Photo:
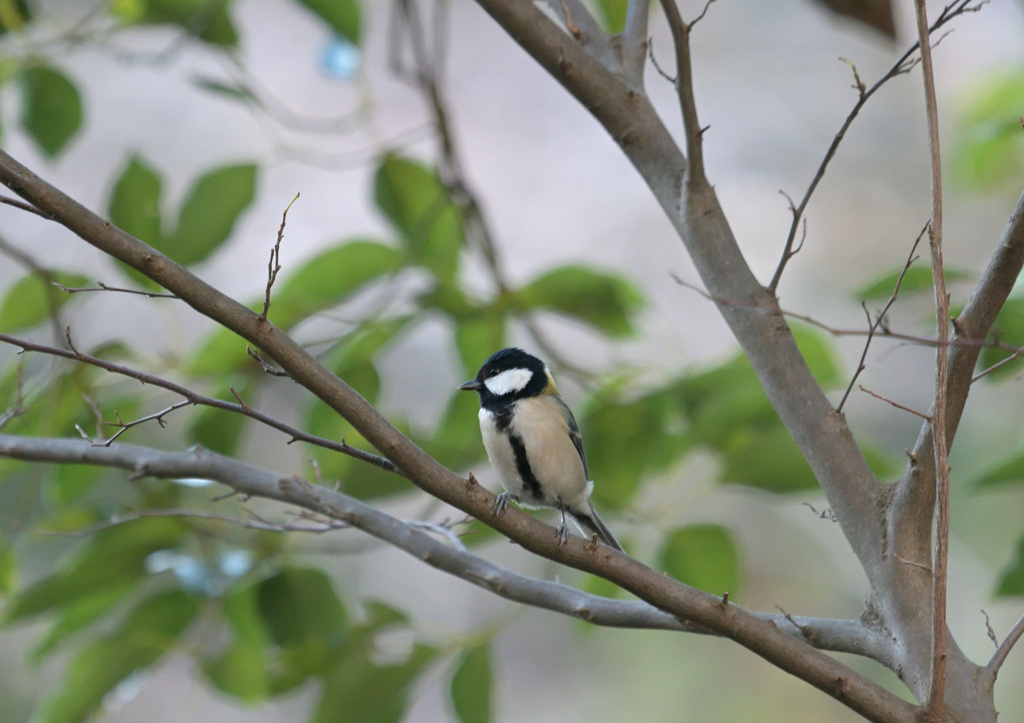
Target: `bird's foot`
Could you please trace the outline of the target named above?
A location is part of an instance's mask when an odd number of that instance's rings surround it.
[[[504,492],[496,496],[494,504],[494,516],[497,517],[501,515],[506,509],[510,501],[518,501],[510,492]]]
[[[569,536],[569,531],[566,522],[565,511],[563,508],[559,508],[561,519],[560,524],[556,530],[558,537],[558,544],[559,548],[565,545]]]

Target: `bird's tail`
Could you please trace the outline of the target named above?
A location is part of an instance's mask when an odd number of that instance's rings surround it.
[[[596,534],[599,540],[606,545],[619,551],[624,552],[623,548],[599,516],[588,499],[588,511],[582,511],[568,510],[581,530],[588,539]]]

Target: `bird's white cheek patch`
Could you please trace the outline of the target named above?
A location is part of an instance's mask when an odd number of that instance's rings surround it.
[[[520,391],[528,384],[532,377],[532,373],[529,369],[521,368],[516,368],[504,371],[484,381],[485,386],[493,395],[498,396]]]

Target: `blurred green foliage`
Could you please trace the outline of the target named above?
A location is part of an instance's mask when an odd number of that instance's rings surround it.
[[[956,177],[966,186],[987,192],[1003,187],[1016,188],[1024,167],[1024,80],[1024,70],[1012,70],[980,81],[974,80],[963,102],[958,132],[954,136],[956,140],[953,168]]]

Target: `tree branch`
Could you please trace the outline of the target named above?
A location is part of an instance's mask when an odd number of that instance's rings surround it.
[[[986,666],[985,670],[993,682],[1010,652],[1024,634],[1024,614],[1017,621],[1003,642],[998,646],[996,651],[989,662]]]
[[[643,75],[648,53],[649,42],[648,35],[648,25],[650,13],[650,0],[629,0],[627,7],[625,23],[621,38],[623,45],[623,70],[632,86],[636,89],[643,89]]]
[[[700,16],[692,23],[686,23],[681,17],[675,0],[663,0],[662,4],[673,38],[677,70],[675,85],[680,104],[685,133],[687,153],[689,158],[686,180],[688,184],[707,185],[703,161],[702,139],[703,131],[698,120],[692,80],[692,64],[689,41],[690,33],[694,24],[701,19],[713,0],[709,0]]]
[[[129,471],[132,478],[153,477],[160,479],[191,478],[214,480],[245,496],[277,500],[341,522],[307,526],[277,524],[258,517],[249,520],[201,510],[133,510],[131,514],[95,525],[73,534],[89,533],[144,516],[174,516],[226,522],[266,531],[322,533],[353,526],[441,570],[512,601],[567,615],[600,626],[712,634],[716,632],[662,611],[643,601],[618,600],[590,594],[560,583],[540,580],[508,570],[423,532],[421,522],[400,520],[342,493],[311,484],[301,478],[273,473],[200,448],[186,452],[168,452],[121,443],[98,447],[84,441],[56,438],[39,438],[0,434],[0,456],[26,461],[65,464],[90,464]],[[884,635],[855,620],[821,619],[784,614],[750,613],[754,617],[820,649],[884,657],[888,648]]]
[[[347,455],[389,471],[398,471],[391,461],[347,444],[309,434],[284,423],[245,404],[239,398],[238,403],[232,403],[200,394],[188,388],[157,376],[108,361],[80,352],[76,349],[67,350],[35,343],[5,334],[0,333],[0,341],[30,352],[35,352],[71,360],[97,367],[109,372],[137,380],[143,384],[164,389],[184,397],[189,403],[241,414],[290,436],[292,441],[305,442]],[[135,426],[141,419],[127,425],[121,424],[122,429],[115,437],[119,435],[130,426]]]
[[[914,0],[921,54],[930,154],[932,213],[929,230],[935,303],[937,347],[932,426],[936,431],[934,449],[936,493],[936,525],[932,572],[932,619],[931,674],[925,716],[936,723],[945,719],[946,661],[946,595],[949,525],[949,471],[946,426],[946,396],[948,381],[948,358],[949,296],[946,289],[943,257],[942,186],[939,127],[927,16],[924,0]]]

